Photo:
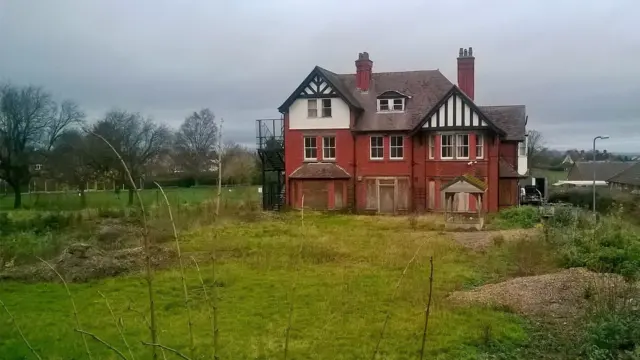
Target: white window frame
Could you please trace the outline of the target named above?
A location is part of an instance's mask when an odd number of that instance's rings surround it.
[[[332,116],[332,102],[331,98],[322,98],[321,100],[320,98],[320,103],[321,117],[324,118],[331,118]],[[325,102],[328,101],[329,106],[327,107],[325,106]],[[328,109],[328,113],[329,114],[325,115],[325,110]]]
[[[384,137],[382,136],[373,135],[371,136],[370,137],[370,160],[383,160],[384,158]],[[379,149],[382,153],[380,157],[374,157],[373,155],[373,151],[374,149],[378,150]],[[381,139],[381,144],[375,144],[374,146],[374,140],[375,138],[377,143],[377,139]]]
[[[527,155],[527,149],[526,142],[524,141],[522,141],[518,143],[518,156],[522,157],[526,157]]]
[[[484,138],[483,134],[476,134],[476,159],[484,159]]]
[[[318,118],[318,104],[317,99],[308,99],[307,102],[307,117],[310,118]],[[310,104],[315,104],[315,108],[311,108]],[[312,115],[312,111],[316,112],[315,113],[315,115]]]
[[[377,99],[377,111],[380,112],[404,112],[405,108],[405,98],[384,98],[382,99]],[[382,103],[386,104],[387,109],[382,110]],[[395,109],[395,105],[400,105],[400,109]],[[396,104],[396,102],[400,102],[400,104]]]
[[[323,160],[335,160],[336,158],[336,140],[335,136],[323,136],[322,141],[323,156]],[[333,151],[333,156],[327,156],[327,150],[329,150],[329,153],[332,149]],[[327,139],[329,142],[328,146],[327,144]]]
[[[470,134],[466,133],[467,134],[456,134],[455,137],[455,158],[458,159],[469,159],[470,157]],[[467,150],[467,155],[465,156],[460,156],[460,150],[464,149],[465,147]],[[461,140],[465,137],[466,137],[466,145],[462,144],[464,141]]]
[[[431,134],[429,134],[428,137],[428,158],[431,159],[435,159],[435,151],[436,153],[435,144],[435,135]]]
[[[36,171],[40,171],[42,169],[42,165],[40,164],[35,164],[35,169]]]
[[[400,160],[404,159],[404,136],[400,135],[392,135],[394,136],[390,136],[389,147],[389,158],[395,160]],[[394,150],[400,150],[401,154],[401,156],[394,156]],[[400,140],[400,144],[395,144],[394,146],[394,141],[395,139],[397,143],[398,138]]]
[[[441,139],[441,150],[440,148],[441,159],[454,159],[455,157],[455,152],[456,148],[455,145],[455,141],[456,137],[455,134],[442,134],[440,135]],[[444,156],[445,152],[444,151],[445,147],[450,149],[450,155],[452,156]],[[445,140],[444,142],[445,137],[451,137],[450,144],[445,145]]]
[[[305,161],[317,161],[318,157],[317,150],[317,137],[315,136],[305,136],[303,140],[303,157]],[[312,148],[315,153],[315,157],[307,157],[307,150],[312,150]],[[309,140],[310,145],[307,145],[307,140]],[[313,146],[311,146],[311,141],[313,141]]]

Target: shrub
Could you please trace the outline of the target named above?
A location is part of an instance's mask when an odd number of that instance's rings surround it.
[[[613,359],[637,359],[640,342],[640,314],[628,307],[622,307],[618,309],[604,309],[590,315],[584,330],[583,341],[583,355],[588,359],[598,360]]]
[[[531,228],[541,221],[541,217],[538,208],[527,206],[522,206],[520,207],[514,207],[505,209],[499,212],[496,217],[493,218],[493,223],[496,227],[504,229],[519,228]]]

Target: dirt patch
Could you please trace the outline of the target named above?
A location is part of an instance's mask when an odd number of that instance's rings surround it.
[[[501,283],[485,285],[470,291],[461,291],[450,294],[449,298],[455,302],[462,303],[473,302],[496,306],[503,307],[522,315],[546,322],[564,324],[573,322],[582,316],[594,297],[612,293],[615,288],[619,290],[625,288],[624,280],[620,276],[611,274],[598,274],[582,268],[564,269],[556,273],[535,276],[515,278]]]
[[[69,282],[85,282],[90,280],[111,277],[144,269],[145,257],[142,247],[112,251],[107,251],[88,244],[79,243],[70,246],[64,250],[60,256],[48,262]],[[28,282],[49,281],[57,281],[57,277],[46,264],[38,263],[33,265],[27,265],[9,269],[0,274],[0,280],[11,280]],[[173,250],[161,247],[153,247],[151,253],[151,260],[154,268],[164,268],[175,258]]]
[[[483,251],[494,244],[499,245],[503,243],[527,239],[535,239],[539,234],[539,229],[516,229],[514,230],[488,231],[464,232],[453,232],[452,235],[454,239],[458,244],[475,251]]]

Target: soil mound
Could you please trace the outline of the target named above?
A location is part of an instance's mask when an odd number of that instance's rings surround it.
[[[63,251],[61,255],[48,262],[69,282],[85,282],[90,280],[111,277],[144,269],[144,252],[142,247],[110,251],[103,250],[93,245],[78,243],[70,246]],[[49,281],[57,281],[58,277],[46,264],[39,263],[31,265],[17,267],[0,274],[0,280],[11,280],[28,282]],[[174,251],[161,247],[153,247],[151,253],[151,260],[154,268],[166,266],[174,257]]]
[[[488,284],[469,291],[461,291],[450,294],[449,298],[455,302],[467,303],[473,302],[503,307],[520,314],[539,320],[550,322],[570,323],[583,315],[589,304],[590,300],[598,296],[608,295],[618,293],[628,288],[621,276],[610,274],[598,274],[583,268],[571,268],[554,273],[542,275],[517,278],[495,284]]]

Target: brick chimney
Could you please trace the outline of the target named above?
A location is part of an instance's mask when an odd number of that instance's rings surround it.
[[[369,55],[366,51],[362,53],[359,53],[358,58],[355,62],[356,68],[356,87],[360,90],[365,92],[369,90],[372,73],[373,62],[369,59]]]
[[[474,78],[475,74],[474,67],[475,59],[473,55],[472,48],[470,47],[467,49],[460,48],[459,55],[457,59],[458,77],[458,86],[469,98],[474,99],[474,87],[475,83]]]

